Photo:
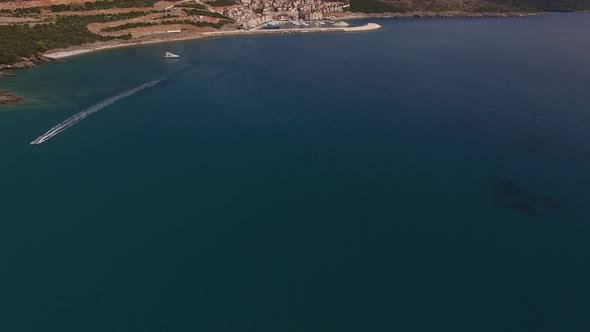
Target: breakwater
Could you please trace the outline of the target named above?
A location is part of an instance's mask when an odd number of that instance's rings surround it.
[[[33,145],[37,145],[45,142],[61,132],[67,129],[92,114],[106,107],[123,98],[130,96],[135,93],[160,83],[164,80],[162,79],[152,81],[116,96],[109,98],[83,111],[78,113],[55,126],[29,144]]]
[[[223,36],[246,35],[254,35],[277,34],[311,33],[334,32],[355,32],[376,30],[382,27],[378,24],[374,23],[369,23],[365,25],[353,27],[339,27],[317,28],[300,28],[278,29],[269,29],[247,30],[238,30],[224,31],[206,32],[202,34],[206,36]]]

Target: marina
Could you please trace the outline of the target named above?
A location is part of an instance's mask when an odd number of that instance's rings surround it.
[[[272,21],[273,22],[269,22],[265,24],[264,24],[263,28],[266,29],[278,29],[280,28],[280,24],[278,22]]]

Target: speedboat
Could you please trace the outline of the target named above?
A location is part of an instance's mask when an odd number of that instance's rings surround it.
[[[166,58],[179,58],[179,55],[174,54],[170,52],[166,52],[164,56]]]

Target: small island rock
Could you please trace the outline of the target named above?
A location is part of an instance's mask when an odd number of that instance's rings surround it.
[[[24,101],[25,100],[21,97],[16,96],[11,94],[7,91],[3,90],[0,90],[0,105],[16,104]]]

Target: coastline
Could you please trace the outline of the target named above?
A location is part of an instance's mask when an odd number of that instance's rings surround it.
[[[210,32],[206,32],[182,36],[168,36],[163,34],[152,39],[142,40],[101,42],[87,45],[74,46],[69,48],[52,50],[42,55],[47,59],[55,60],[87,53],[116,48],[169,42],[187,40],[193,40],[212,37],[243,35],[287,34],[298,33],[346,32],[377,30],[379,28],[373,26],[365,28],[361,27],[316,28],[301,28],[269,30],[225,30]],[[477,13],[457,11],[435,12],[429,12],[415,11],[417,12],[393,13],[363,13],[357,12],[347,15],[335,18],[338,20],[349,20],[379,18],[449,18],[453,17],[466,18],[501,18],[534,16],[544,14],[543,12],[535,13],[511,12],[505,13],[491,12]]]
[[[198,33],[181,36],[171,36],[163,34],[156,36],[150,36],[154,39],[127,41],[115,41],[96,43],[88,45],[83,45],[62,49],[58,49],[44,53],[42,57],[43,61],[48,61],[57,60],[83,54],[117,48],[178,41],[187,40],[194,40],[207,38],[228,36],[251,35],[286,34],[311,33],[357,32],[376,30],[382,27],[375,23],[369,23],[363,26],[349,27],[311,28],[296,28],[269,30],[262,29],[254,30],[230,30]],[[0,100],[0,105],[10,105],[24,102],[23,98],[11,94],[7,91],[1,90],[2,94]],[[34,68],[35,64],[24,66],[10,66],[6,69]],[[14,75],[4,75],[8,77]]]
[[[100,42],[86,45],[74,46],[69,48],[52,50],[44,54],[45,57],[50,59],[55,60],[87,53],[111,49],[117,48],[137,46],[178,41],[187,40],[193,40],[205,38],[207,36],[200,34],[189,35],[180,37],[164,38],[156,38],[151,40],[120,41]]]
[[[479,13],[475,12],[455,11],[411,11],[409,12],[364,13],[356,12],[337,18],[340,20],[350,20],[376,18],[513,18],[535,16],[546,14],[543,12],[483,12]]]
[[[117,48],[142,45],[188,40],[204,39],[204,38],[228,36],[249,35],[287,34],[306,33],[354,32],[369,31],[379,29],[381,26],[375,23],[369,23],[365,25],[356,27],[318,28],[296,28],[269,30],[260,29],[256,30],[227,30],[208,32],[183,36],[161,38],[165,35],[149,40],[139,40],[126,42],[122,41],[97,43],[83,46],[77,46],[69,48],[50,51],[44,54],[44,57],[55,60],[87,53],[92,52]]]
[[[35,57],[21,59],[21,62],[11,65],[3,65],[5,69],[11,69],[30,68],[43,62],[61,59],[93,52],[117,48],[187,40],[194,40],[215,37],[249,35],[293,34],[300,33],[324,33],[369,31],[378,29],[382,26],[375,23],[369,23],[363,26],[349,27],[334,27],[324,28],[320,27],[280,29],[272,30],[259,29],[255,30],[219,30],[221,31],[191,33],[182,35],[159,34],[128,41],[109,41],[77,46],[61,49],[56,49]],[[339,21],[376,18],[450,18],[454,17],[463,18],[501,18],[534,16],[544,14],[543,12],[527,13],[518,12],[498,13],[478,13],[454,11],[446,12],[417,12],[395,13],[361,13],[357,12],[332,18]],[[11,103],[3,99],[0,105],[14,104],[24,102],[22,98],[10,94]],[[9,91],[3,91],[5,99],[9,96]]]

